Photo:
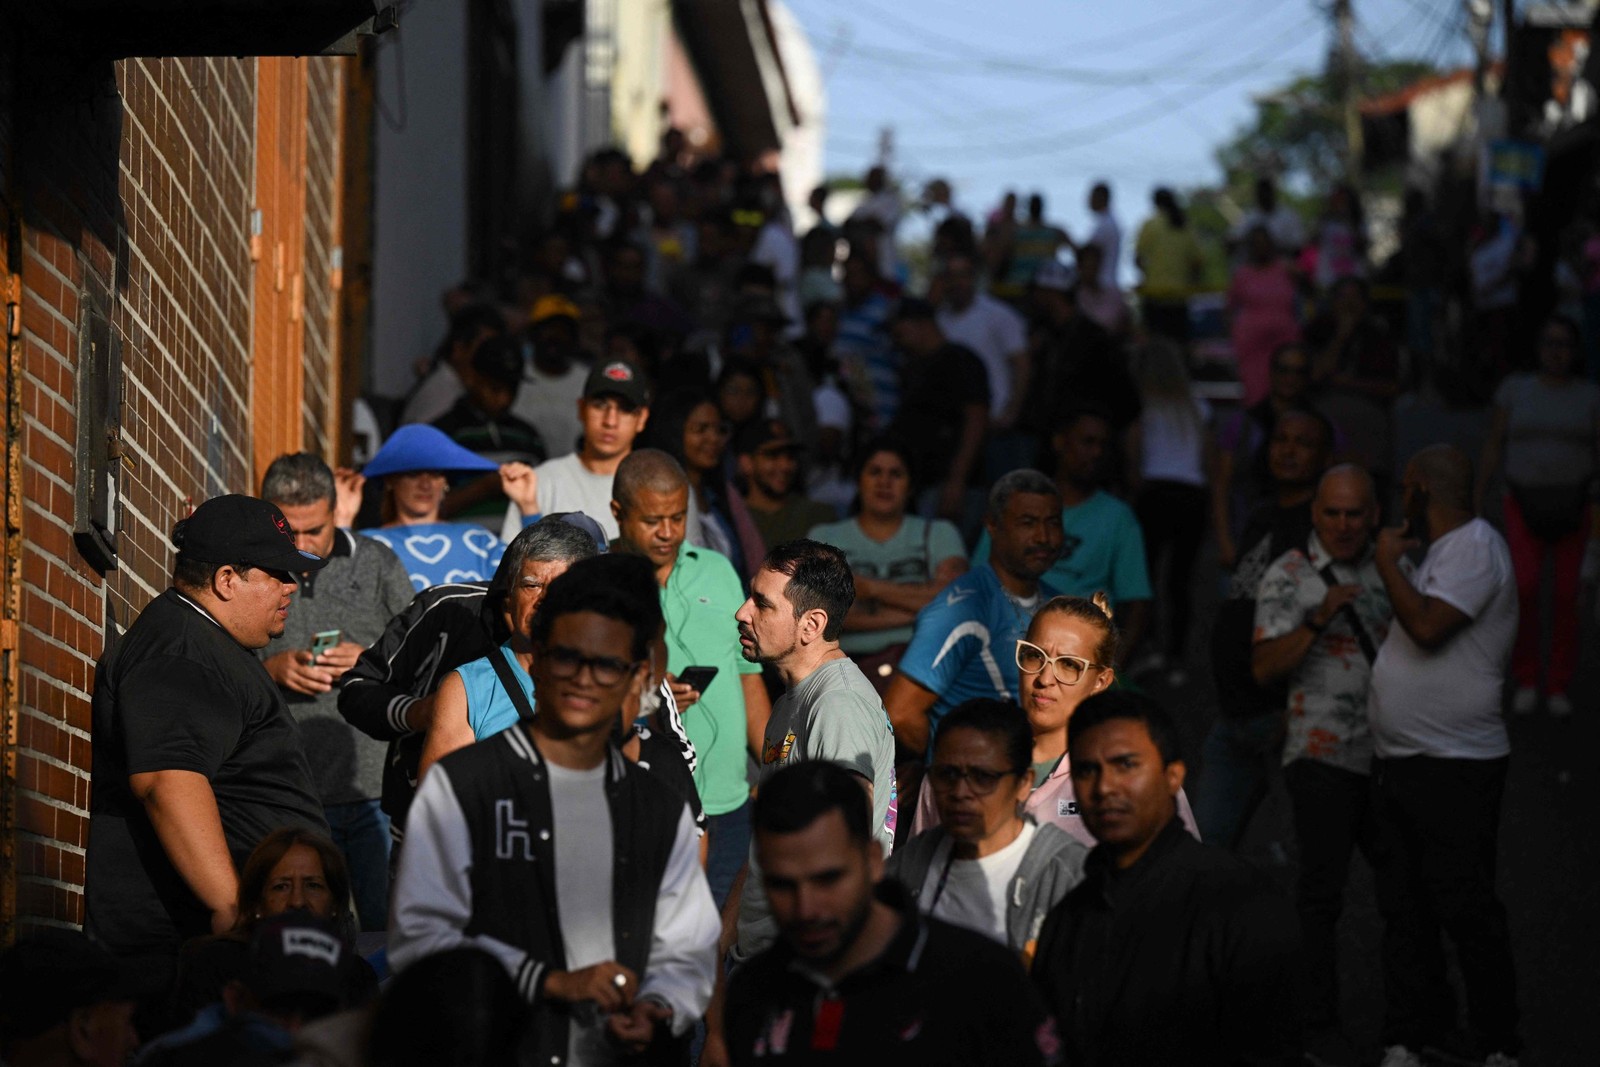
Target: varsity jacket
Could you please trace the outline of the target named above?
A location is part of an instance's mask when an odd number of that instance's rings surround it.
[[[448,583],[431,587],[415,595],[409,605],[388,624],[378,641],[366,649],[342,679],[337,709],[348,723],[374,739],[389,742],[382,782],[382,808],[389,816],[396,841],[401,837],[412,798],[425,734],[408,730],[405,712],[419,699],[432,695],[448,672],[491,653],[506,638],[504,623],[498,620],[497,599],[489,596],[491,583]]]
[[[520,723],[477,744],[449,754],[428,772],[413,801],[391,912],[388,956],[396,971],[437,952],[468,944],[498,957],[534,1010],[532,1063],[558,1065],[566,1061],[570,1007],[544,998],[543,983],[550,970],[566,970],[556,887],[552,805],[546,763]],[[613,936],[617,961],[640,976],[639,997],[655,997],[673,1008],[672,1029],[681,1036],[703,1015],[711,996],[720,919],[699,863],[697,834],[686,804],[661,779],[632,765],[613,746],[606,756],[606,789],[613,835]]]
[[[1039,933],[1047,914],[1081,879],[1088,848],[1054,825],[1039,825],[1006,889],[1005,922],[1008,945],[1021,957],[1025,967],[1031,962]],[[886,875],[900,883],[916,901],[931,869],[943,866],[951,857],[953,841],[941,825],[914,837],[895,850],[887,862]]]

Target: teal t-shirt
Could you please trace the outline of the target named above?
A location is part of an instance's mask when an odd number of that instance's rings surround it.
[[[721,553],[684,543],[661,595],[666,624],[668,668],[675,676],[690,666],[715,666],[719,673],[702,694],[699,702],[683,711],[684,726],[699,758],[693,778],[707,817],[735,811],[748,800],[746,713],[741,675],[760,674],[760,665],[743,659],[735,616],[746,596],[732,564]]]
[[[887,541],[880,543],[866,536],[854,518],[815,526],[808,533],[809,538],[843,550],[853,572],[868,577],[904,584],[928,583],[941,562],[952,557],[966,558],[966,551],[958,530],[948,521],[906,516],[896,533]],[[840,647],[849,655],[870,654],[911,639],[912,625],[877,631],[841,634]]]
[[[1114,607],[1127,602],[1151,599],[1152,593],[1148,576],[1142,531],[1129,505],[1103,491],[1098,491],[1082,503],[1062,510],[1064,536],[1062,556],[1041,579],[1065,595],[1088,597],[1105,589]],[[973,566],[989,561],[990,539],[985,530],[972,557]]]

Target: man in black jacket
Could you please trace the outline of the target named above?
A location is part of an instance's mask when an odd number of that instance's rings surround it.
[[[1074,713],[1069,751],[1075,793],[1086,824],[1099,842],[1086,863],[1085,878],[1046,919],[1032,973],[1059,1022],[1069,1063],[1091,1067],[1126,1064],[1291,1064],[1300,1062],[1299,1029],[1294,996],[1298,927],[1290,902],[1262,875],[1228,853],[1196,842],[1177,819],[1175,800],[1185,775],[1171,718],[1148,697],[1119,690],[1090,697]]]
[[[650,563],[634,556],[608,555],[579,561],[552,583],[531,629],[538,714],[479,743],[452,752],[428,770],[412,804],[395,892],[388,948],[390,961],[400,971],[430,954],[468,944],[499,958],[534,1011],[532,1035],[517,1059],[522,1064],[609,1064],[686,1033],[710,1002],[719,919],[699,863],[697,833],[687,803],[658,777],[635,768],[612,743],[625,699],[646,684],[649,647],[664,623]]]
[[[391,620],[378,641],[365,650],[344,677],[337,709],[347,722],[372,738],[389,743],[382,784],[382,806],[396,843],[402,838],[407,811],[416,788],[419,763],[439,684],[453,669],[488,655],[509,637],[510,629],[503,612],[507,595],[528,561],[551,561],[535,550],[540,539],[535,528],[546,522],[564,522],[585,531],[595,540],[597,552],[605,549],[605,536],[597,522],[580,513],[558,513],[524,529],[508,548],[493,579],[487,583],[450,583],[433,586],[417,594],[406,608]],[[561,561],[570,563],[575,557],[565,555]]]

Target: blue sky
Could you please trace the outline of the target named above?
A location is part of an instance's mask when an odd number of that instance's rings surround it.
[[[916,191],[929,176],[945,176],[954,184],[958,205],[980,219],[1008,188],[1045,193],[1049,215],[1079,236],[1088,222],[1084,199],[1090,183],[1103,177],[1113,184],[1117,216],[1129,230],[1148,214],[1148,194],[1155,185],[1194,186],[1219,179],[1212,151],[1253,116],[1251,97],[1324,65],[1332,31],[1324,3],[1307,0],[786,0],[812,40],[828,91],[827,174],[860,173],[876,156],[880,129],[894,127],[894,169]],[[1471,63],[1462,0],[1354,0],[1358,49],[1372,59],[1424,58],[1449,67]]]

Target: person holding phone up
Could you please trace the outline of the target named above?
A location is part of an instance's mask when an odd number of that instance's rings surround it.
[[[299,585],[283,632],[262,650],[263,663],[299,726],[316,791],[335,841],[348,862],[361,929],[370,931],[386,929],[390,830],[380,806],[385,746],[352,728],[338,712],[338,684],[367,646],[379,639],[388,621],[412,600],[413,588],[405,567],[393,551],[378,542],[337,526],[335,516],[336,491],[333,473],[320,458],[307,452],[277,457],[263,477],[262,496],[281,508],[299,548],[329,560],[325,568],[295,575]]]

